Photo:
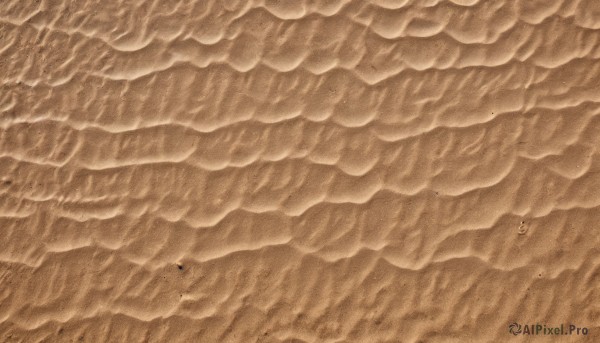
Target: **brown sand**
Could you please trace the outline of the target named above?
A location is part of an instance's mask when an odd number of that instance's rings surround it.
[[[508,342],[513,341],[600,342],[600,2],[595,0],[269,0],[125,1],[3,0],[0,6],[0,229],[0,342]],[[511,323],[556,325],[572,323],[589,329],[588,336],[512,337],[507,326]]]

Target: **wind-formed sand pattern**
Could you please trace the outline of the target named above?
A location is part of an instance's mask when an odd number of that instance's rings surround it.
[[[589,329],[588,335],[536,336],[535,342],[600,342],[600,2],[593,0],[435,0],[231,0],[129,1],[3,0],[0,11],[0,342],[510,342],[528,338],[512,337],[519,324],[575,325]]]

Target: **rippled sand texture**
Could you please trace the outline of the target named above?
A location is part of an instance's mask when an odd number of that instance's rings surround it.
[[[0,342],[502,342],[519,339],[508,334],[508,323],[574,323],[591,329],[587,342],[600,340],[600,2],[592,0],[453,1],[405,0],[107,1],[5,0],[0,7],[0,230]],[[549,337],[549,341],[585,341],[580,337]]]

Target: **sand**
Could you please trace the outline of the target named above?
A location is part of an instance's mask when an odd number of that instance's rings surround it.
[[[267,0],[127,1],[3,0],[0,13],[0,342],[600,342],[600,2],[593,0]],[[587,335],[513,337],[508,328],[512,324],[587,327]]]

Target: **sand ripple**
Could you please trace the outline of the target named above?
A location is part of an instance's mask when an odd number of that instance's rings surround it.
[[[426,0],[244,1],[5,1],[0,8],[0,226],[3,236],[0,257],[0,342],[501,342],[509,340],[509,322],[577,323],[591,328],[590,342],[600,338],[600,234],[600,4],[593,0],[534,1]]]

